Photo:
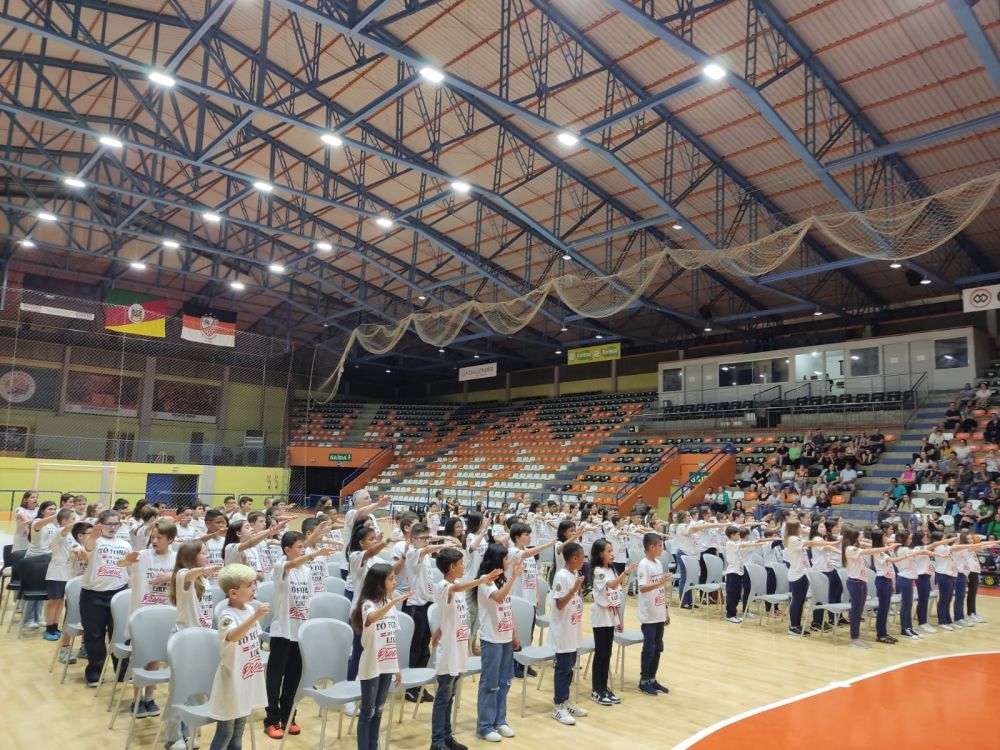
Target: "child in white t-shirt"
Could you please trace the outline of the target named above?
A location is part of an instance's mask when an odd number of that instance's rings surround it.
[[[646,533],[642,539],[645,557],[637,566],[638,599],[638,616],[643,636],[643,643],[641,655],[641,669],[639,689],[649,695],[656,695],[661,692],[668,693],[668,689],[655,679],[663,646],[664,627],[670,622],[666,601],[665,582],[668,576],[664,573],[659,558],[662,553],[662,538],[656,533]]]
[[[71,534],[76,512],[69,508],[62,508],[53,516],[42,521],[55,532],[51,541],[51,557],[46,572],[46,584],[48,595],[44,608],[44,614],[46,626],[45,639],[51,641],[59,640],[63,634],[58,630],[62,617],[66,582],[73,577],[72,568],[73,548],[79,546]]]
[[[591,550],[591,567],[593,578],[593,600],[591,620],[595,646],[592,668],[592,689],[591,698],[600,705],[612,705],[620,703],[620,699],[610,689],[610,665],[615,631],[621,632],[623,628],[623,600],[621,587],[638,564],[627,565],[619,573],[614,565],[614,542],[604,539],[596,541]]]
[[[216,574],[221,570],[221,566],[210,566],[204,543],[197,541],[190,541],[181,545],[176,554],[174,573],[169,592],[170,603],[177,608],[175,631],[199,627],[208,628],[212,627],[214,612],[213,598],[208,586],[208,576]]]
[[[358,676],[361,687],[361,702],[357,720],[357,740],[359,750],[377,750],[382,713],[393,679],[398,687],[401,681],[397,648],[398,621],[395,606],[410,598],[411,591],[392,598],[395,576],[391,566],[380,562],[369,569],[357,598],[358,605],[352,616],[353,630],[360,635],[363,649],[359,665]]]
[[[221,610],[218,627],[221,647],[221,660],[215,676],[209,701],[209,715],[217,721],[216,732],[210,750],[240,750],[246,721],[252,712],[266,705],[264,666],[261,653],[261,632],[260,621],[271,611],[268,603],[261,603],[255,608],[249,604],[255,596],[257,584],[255,571],[242,563],[223,567],[218,576],[219,587],[228,595],[228,605]]]
[[[432,647],[436,650],[437,680],[432,717],[431,750],[449,750],[460,745],[454,742],[451,720],[454,692],[458,680],[466,672],[470,637],[470,621],[465,592],[493,582],[501,575],[502,569],[497,569],[482,577],[463,582],[458,581],[465,576],[464,554],[457,547],[448,547],[437,552],[436,565],[445,578],[436,588],[434,598],[440,617],[439,626],[432,636]]]
[[[517,577],[522,573],[519,566],[509,566],[508,551],[505,546],[494,543],[487,546],[478,571],[478,577],[484,577],[498,569],[509,574],[509,578],[497,577],[493,583],[481,585],[477,588],[482,667],[478,693],[477,738],[497,743],[504,737],[515,737],[515,732],[506,721],[507,697],[513,677],[513,651],[520,648],[520,640],[514,625],[510,593]]]
[[[578,650],[582,641],[582,621],[583,599],[581,591],[584,579],[580,572],[583,567],[585,556],[582,545],[571,541],[561,548],[566,566],[555,575],[550,595],[552,606],[549,633],[549,644],[555,652],[554,683],[554,706],[552,717],[563,724],[574,725],[577,717],[585,717],[588,711],[569,702],[569,692]]]

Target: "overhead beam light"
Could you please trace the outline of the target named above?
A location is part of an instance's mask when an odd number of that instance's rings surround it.
[[[930,279],[926,277],[924,277],[919,283],[922,285],[928,285],[932,283]]]
[[[36,214],[36,218],[41,221],[52,222],[56,221],[57,217],[53,214],[44,211],[40,211]]]
[[[99,143],[107,147],[117,149],[123,147],[123,142],[117,138],[109,135],[103,135],[99,137]]]
[[[284,274],[286,269],[285,270],[285,266],[279,263],[273,263],[269,266],[269,270],[273,273],[278,274]]]
[[[164,73],[157,71],[153,71],[148,74],[148,79],[154,84],[168,88],[172,88],[176,83],[174,78]]]
[[[572,260],[571,254],[565,253],[561,256],[564,261],[568,261]]]
[[[221,222],[221,216],[215,212],[207,211],[202,214],[203,219],[207,222],[212,223],[217,223]]]
[[[557,136],[557,140],[562,144],[569,147],[575,146],[579,141],[579,137],[575,134],[568,131],[562,131]]]
[[[902,267],[902,264],[898,262],[894,261],[895,262],[890,263],[889,268],[892,269],[898,269]]]
[[[428,81],[436,84],[441,83],[444,79],[444,73],[432,67],[426,66],[420,69],[419,74]]]
[[[473,357],[475,359],[479,359],[480,357],[480,355],[478,354],[474,354]]]
[[[705,328],[704,326],[704,331],[707,332],[712,332],[713,329],[712,328],[710,324],[706,324]]]
[[[457,180],[451,183],[451,187],[454,191],[459,193],[466,194],[470,192],[471,186],[467,183],[463,181]]]
[[[444,348],[440,348],[438,349],[439,353],[445,353],[446,350]]]
[[[170,239],[165,239],[161,242],[163,246],[170,249],[179,249],[180,245],[178,241]]]
[[[230,288],[236,291],[241,291],[245,289],[245,284],[241,282],[237,281],[230,282]]]
[[[391,374],[392,370],[390,369],[386,369],[385,372],[387,374]]]
[[[332,251],[333,247],[331,243],[324,241],[316,242],[316,246],[318,250],[326,252]]]
[[[421,293],[418,297],[418,300],[422,301],[426,300],[426,296],[422,294]]]
[[[672,225],[672,229],[676,230],[680,230],[684,228],[683,227],[680,223],[675,223]]]
[[[702,73],[711,80],[722,80],[726,75],[726,70],[720,65],[716,63],[709,63],[702,68]]]
[[[562,325],[561,329],[561,332],[566,332],[568,331],[568,327],[566,325]]]
[[[596,339],[602,339],[604,338],[602,334],[601,335],[600,333],[595,336]]]
[[[36,243],[29,239],[24,239],[19,242],[20,246],[29,249],[36,247]]]
[[[343,140],[335,134],[329,133],[325,133],[320,136],[321,140],[326,144],[332,147],[339,147],[343,145]]]
[[[265,181],[253,181],[253,187],[260,192],[269,193],[273,192],[273,185]]]
[[[556,349],[554,353],[557,355],[561,355],[562,354],[562,350],[560,349]]]
[[[73,188],[78,189],[86,187],[86,183],[82,180],[76,177],[68,176],[63,179],[63,183],[67,186]]]
[[[139,270],[144,270],[147,268],[146,264],[140,261],[133,261],[130,265],[132,269]]]
[[[379,226],[386,229],[391,228],[393,224],[392,220],[384,216],[380,216],[375,219],[375,223]]]
[[[818,309],[814,311],[813,316],[818,317],[823,315],[823,312],[820,310]]]

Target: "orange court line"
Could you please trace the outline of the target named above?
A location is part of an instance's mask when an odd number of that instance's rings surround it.
[[[735,748],[783,748],[807,745],[812,750],[888,747],[952,750],[956,748],[996,746],[996,730],[986,718],[971,715],[957,722],[953,713],[954,701],[974,700],[978,697],[996,695],[1000,692],[1000,651],[926,658],[901,664],[751,711],[708,728],[676,746],[673,750],[731,750]]]

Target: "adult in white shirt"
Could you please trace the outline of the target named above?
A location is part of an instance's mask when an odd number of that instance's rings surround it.
[[[12,551],[16,552],[28,549],[28,542],[30,525],[36,518],[38,514],[38,493],[31,491],[23,493],[20,505],[15,511],[15,531],[12,541]]]
[[[350,545],[355,526],[367,516],[377,509],[383,509],[389,507],[390,501],[388,497],[381,498],[377,502],[373,502],[370,493],[367,489],[356,490],[352,497],[352,507],[346,513],[343,520],[342,538],[345,542],[345,546]],[[341,578],[346,581],[348,577],[349,565],[347,554],[341,562],[340,572]]]

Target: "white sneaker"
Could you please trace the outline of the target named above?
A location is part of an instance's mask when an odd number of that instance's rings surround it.
[[[953,631],[956,629],[953,625],[949,624],[940,624],[939,627],[944,630],[947,631]]]
[[[933,626],[928,623],[923,624],[918,626],[924,633],[932,634],[936,632],[936,630]]]
[[[728,623],[736,624],[740,624],[744,621],[740,618],[735,616],[733,617],[726,618]]]
[[[860,639],[850,640],[850,646],[857,648],[866,649],[871,649],[871,645],[865,641]]]
[[[564,708],[568,711],[570,715],[577,717],[586,717],[589,713],[587,709],[577,706],[567,701],[564,705]]]
[[[512,738],[516,736],[516,732],[512,727],[507,724],[503,724],[496,728],[498,732],[502,737],[507,738]]]
[[[918,639],[921,637],[917,633],[912,630],[902,634],[902,637],[910,639]]]
[[[964,618],[957,621],[957,625],[958,624],[964,627],[973,627],[975,623],[966,618]]]
[[[492,742],[502,742],[502,737],[497,731],[491,731],[484,735],[477,735],[477,738],[485,741]]]
[[[969,620],[978,624],[982,624],[987,622],[986,618],[982,617],[977,613],[973,613],[969,615]]]
[[[749,619],[751,620],[758,619],[758,615],[756,613],[752,612],[747,612],[743,614],[743,619]]]
[[[552,717],[564,725],[576,725],[576,720],[566,709],[564,704],[560,704],[555,707],[552,712]]]
[[[354,702],[349,702],[344,704],[342,711],[343,714],[349,717],[353,717],[357,716],[358,712],[357,708]]]
[[[187,745],[184,739],[179,739],[172,743],[168,745],[169,750],[187,750]]]
[[[36,620],[32,620],[25,623],[24,627],[28,629],[37,629],[41,627],[40,623]]]

